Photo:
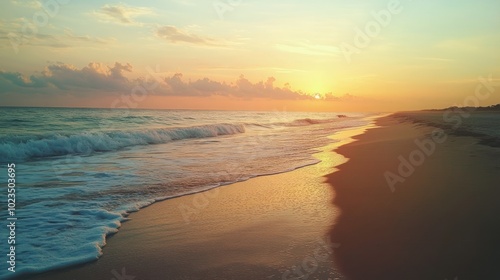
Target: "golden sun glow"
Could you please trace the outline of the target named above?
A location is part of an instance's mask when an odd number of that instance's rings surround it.
[[[500,23],[498,19],[499,0],[486,0],[480,5],[473,1],[456,1],[453,6],[446,1],[402,1],[397,7],[398,15],[387,10],[388,0],[356,1],[318,1],[314,4],[298,1],[252,1],[251,5],[227,5],[228,0],[215,1],[221,5],[188,0],[166,1],[143,1],[136,6],[113,1],[79,1],[73,5],[62,4],[54,6],[50,16],[38,5],[40,1],[11,1],[2,1],[0,33],[5,46],[0,53],[0,102],[2,106],[107,107],[219,110],[273,110],[277,108],[294,108],[299,111],[394,111],[449,107],[474,93],[480,76],[492,77],[494,83],[499,82],[500,41],[497,36]],[[484,106],[500,103],[500,95],[496,94],[484,101]],[[39,14],[48,16],[48,24],[37,22]],[[455,20],[458,18],[471,18],[467,22]],[[61,14],[52,16],[57,7]],[[391,16],[380,20],[382,14]]]

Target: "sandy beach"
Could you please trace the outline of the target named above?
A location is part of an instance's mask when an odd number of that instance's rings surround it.
[[[431,139],[433,128],[417,125],[390,117],[385,117],[376,121],[378,126],[367,130],[349,130],[338,133],[334,137],[345,141],[332,144],[316,155],[323,162],[288,173],[259,177],[199,194],[181,197],[157,203],[130,215],[131,220],[124,223],[119,232],[109,239],[99,260],[82,266],[46,273],[28,279],[351,279],[495,279],[500,273],[495,268],[499,255],[497,204],[500,193],[497,189],[500,150],[474,144],[474,138],[449,136],[418,166],[410,176],[390,187],[384,175],[388,172],[398,173],[401,156],[408,158],[409,154],[418,148],[414,140]]]
[[[385,118],[378,121],[381,128],[373,129],[358,137],[356,142],[339,148],[337,152],[352,159],[339,167],[341,171],[328,175],[328,182],[336,189],[334,203],[342,213],[330,232],[333,241],[343,244],[335,251],[334,260],[348,279],[498,279],[500,273],[497,268],[500,259],[499,248],[500,219],[498,215],[500,192],[498,188],[500,165],[500,149],[475,144],[479,141],[470,137],[457,137],[448,135],[444,142],[436,144],[434,151],[420,160],[416,155],[421,148],[416,144],[416,140],[429,142],[433,128],[415,125],[390,118]],[[403,182],[396,182],[392,191],[384,175],[387,171],[399,176],[398,169],[402,162],[400,156],[411,164],[410,156],[414,152],[414,171],[408,173]],[[431,152],[431,143],[427,146]]]

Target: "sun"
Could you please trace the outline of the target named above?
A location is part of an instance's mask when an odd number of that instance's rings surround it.
[[[313,97],[318,100],[321,99],[321,95],[318,93]]]

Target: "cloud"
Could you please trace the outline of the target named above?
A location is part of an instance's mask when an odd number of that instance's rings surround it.
[[[85,35],[75,34],[70,28],[64,28],[60,29],[55,27],[48,27],[44,30],[48,33],[39,33],[26,35],[22,31],[21,26],[18,21],[8,21],[10,22],[0,21],[0,48],[13,48],[14,45],[18,47],[33,46],[37,46],[53,48],[57,49],[62,48],[71,48],[76,47],[80,48],[85,47],[91,47],[107,45],[115,42],[115,38],[102,38]]]
[[[347,93],[341,96],[337,96],[332,93],[328,93],[324,95],[322,99],[326,100],[327,101],[347,102],[354,102],[361,101],[365,101],[365,98],[360,98],[362,97],[355,96],[349,93]]]
[[[11,89],[16,87],[27,88],[38,88],[45,87],[49,84],[42,78],[37,77],[33,75],[29,77],[24,77],[21,73],[13,72],[8,72],[0,71],[0,91],[4,91],[9,88]]]
[[[117,91],[129,89],[127,78],[123,76],[123,71],[131,72],[132,67],[129,63],[124,65],[117,62],[113,67],[106,66],[105,64],[99,63],[90,63],[86,66],[80,69],[64,64],[58,64],[49,66],[43,73],[45,80],[54,85],[58,88],[63,90],[78,89],[94,89],[108,91]]]
[[[130,89],[130,81],[122,74],[125,72],[131,72],[133,67],[129,64],[122,64],[117,62],[114,66],[110,67],[101,63],[90,63],[86,66],[80,69],[71,65],[59,63],[50,65],[44,69],[40,75],[32,75],[28,77],[23,76],[21,73],[0,71],[0,92],[5,93],[24,93],[35,92],[39,93],[48,92],[46,93],[55,92],[64,93],[73,92],[89,92],[97,90],[107,92],[117,92]]]
[[[36,0],[11,0],[10,2],[15,5],[28,8],[34,9],[38,9],[42,7],[42,5],[40,1]]]
[[[161,38],[166,40],[172,43],[188,43],[198,45],[217,45],[215,40],[199,36],[180,29],[174,26],[168,25],[159,27],[156,31],[156,35]]]
[[[38,34],[33,38],[29,40],[21,40],[21,45],[39,46],[43,46],[53,48],[68,48],[95,47],[96,45],[101,46],[113,43],[116,40],[113,38],[106,38],[92,37],[88,35],[75,35],[70,29],[66,29],[63,34],[52,35],[48,34]]]
[[[117,5],[111,5],[107,4],[102,7],[98,10],[93,12],[93,15],[101,21],[127,25],[141,25],[141,23],[135,21],[135,18],[144,15],[153,14],[153,12],[150,8],[142,7],[134,7],[121,4]]]
[[[88,35],[78,35],[74,34],[72,30],[67,28],[64,31],[64,35],[57,38],[57,39],[71,42],[78,43],[78,47],[82,43],[103,44],[107,44],[114,41],[116,40],[113,38],[107,38],[107,39],[96,37],[92,37]]]
[[[315,100],[314,95],[300,91],[292,90],[288,83],[281,87],[275,85],[276,79],[272,76],[263,81],[253,83],[242,75],[234,83],[228,84],[227,83],[214,81],[207,78],[200,79],[193,81],[183,81],[183,74],[177,73],[164,79],[165,84],[158,88],[157,94],[171,96],[197,96],[202,97],[217,96],[238,97],[236,98],[251,99],[258,98],[280,100]],[[346,94],[342,96],[338,96],[332,93],[327,93],[322,95],[322,99],[326,101],[338,102],[351,101],[360,101],[360,98],[350,94]]]
[[[202,97],[215,96],[222,96],[235,97],[247,99],[259,98],[297,100],[304,99],[313,99],[313,97],[300,91],[294,91],[286,87],[282,88],[274,86],[275,78],[270,76],[265,82],[252,83],[242,75],[237,79],[235,83],[228,84],[211,80],[207,78],[200,79],[193,81],[183,81],[183,76],[180,72],[164,79],[165,85],[159,89],[158,94],[170,96],[198,96]]]
[[[37,93],[86,96],[92,97],[121,94],[130,94],[139,85],[143,85],[151,95],[166,96],[183,96],[200,97],[221,96],[245,99],[253,99],[257,98],[279,100],[314,100],[314,96],[301,91],[293,90],[287,82],[283,87],[276,86],[276,79],[272,76],[263,81],[255,82],[250,81],[242,75],[233,83],[220,82],[205,78],[193,80],[185,80],[182,73],[177,73],[167,76],[158,76],[157,73],[153,73],[155,77],[132,79],[126,78],[125,73],[132,73],[133,69],[132,65],[117,62],[112,66],[97,62],[93,62],[81,68],[62,63],[57,63],[47,66],[40,74],[28,76],[22,75],[21,73],[0,71],[0,93],[22,94]],[[323,99],[327,101],[347,101],[356,99],[351,95],[338,97],[328,92]]]

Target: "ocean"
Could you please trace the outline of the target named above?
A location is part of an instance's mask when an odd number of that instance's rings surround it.
[[[6,108],[0,108],[0,180],[7,186],[7,164],[15,163],[16,187],[15,215],[16,220],[16,273],[34,273],[96,260],[101,254],[108,235],[116,232],[129,213],[158,201],[203,191],[259,176],[287,172],[319,162],[312,155],[321,147],[335,141],[327,137],[340,130],[367,125],[370,114],[358,113],[305,113],[277,111],[272,112],[162,110],[79,109],[69,108]],[[8,263],[2,261],[1,279],[8,276]],[[7,188],[2,187],[1,200],[7,202]],[[9,216],[2,206],[0,218],[5,222]],[[10,252],[6,241],[0,244],[1,252]],[[2,236],[9,236],[6,227],[2,226]],[[180,213],[164,213],[174,215]]]

